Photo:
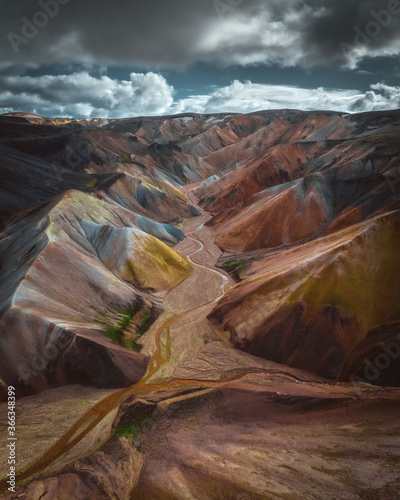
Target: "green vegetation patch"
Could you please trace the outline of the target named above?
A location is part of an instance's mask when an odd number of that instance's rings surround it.
[[[173,156],[172,154],[164,153],[164,154],[160,156],[160,160],[164,163],[169,161]]]
[[[114,342],[122,347],[139,352],[141,347],[137,344],[137,341],[143,334],[147,332],[152,322],[151,315],[151,311],[149,307],[141,309],[137,307],[130,307],[116,314],[116,317],[120,320],[114,323],[109,323],[103,333]]]
[[[140,336],[147,332],[151,324],[150,316],[150,312],[148,311],[147,310],[144,314],[139,326],[138,327],[136,331]]]
[[[132,438],[136,437],[140,434],[141,430],[141,427],[137,424],[134,423],[130,424],[122,425],[116,428],[115,435],[118,439],[119,437]]]
[[[88,182],[87,185],[88,188],[92,188],[96,186],[98,182],[98,179],[96,178],[94,178]]]
[[[115,324],[109,324],[106,329],[104,333],[108,337],[120,345],[121,345],[124,335],[123,333],[125,329],[130,323],[132,319],[136,312],[129,308],[128,308],[118,314],[122,318],[119,322]]]
[[[390,156],[399,155],[399,142],[400,136],[399,132],[395,131],[394,132],[382,133],[375,134],[366,136],[362,138],[363,142],[367,144],[372,144],[377,146],[376,153],[380,156]]]
[[[227,261],[225,264],[226,267],[231,270],[235,269],[237,270],[245,268],[246,262],[245,260],[229,260],[231,261]]]
[[[115,431],[115,438],[124,437],[128,439],[132,439],[140,435],[148,424],[152,421],[154,411],[157,405],[151,404],[145,404],[138,402],[132,407],[133,412],[128,415],[124,415]]]
[[[143,430],[145,426],[151,419],[151,417],[147,417],[139,422],[134,422],[127,424],[122,425],[117,427],[115,431],[115,437],[120,438],[118,437],[132,438],[130,439],[137,437]]]

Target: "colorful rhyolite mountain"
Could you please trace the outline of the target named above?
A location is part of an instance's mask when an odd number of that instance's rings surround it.
[[[2,488],[9,499],[251,499],[397,499],[400,485],[397,463],[400,447],[400,132],[400,111],[347,115],[341,113],[282,110],[249,114],[185,115],[115,120],[48,119],[32,114],[0,115],[0,397],[5,402],[8,384],[17,391],[19,449],[16,494],[7,485],[7,450],[0,453]],[[6,443],[7,422],[2,419],[1,435]],[[7,415],[7,403],[0,403],[1,413]]]

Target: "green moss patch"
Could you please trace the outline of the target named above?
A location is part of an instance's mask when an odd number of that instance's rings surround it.
[[[122,347],[139,352],[140,352],[140,347],[137,342],[137,341],[149,328],[152,322],[152,317],[150,308],[146,307],[142,309],[135,307],[137,308],[128,308],[116,314],[116,317],[120,319],[113,323],[109,323],[103,333],[114,342]]]
[[[141,430],[140,426],[136,424],[132,423],[134,424],[129,424],[120,426],[116,428],[115,435],[118,439],[119,437],[132,438],[136,437],[140,434]]]
[[[157,405],[152,404],[144,404],[138,401],[128,412],[128,413],[122,416],[120,423],[115,430],[115,438],[124,437],[128,439],[132,439],[140,435],[152,420],[154,411]]]
[[[228,271],[236,269],[237,270],[245,268],[246,262],[245,260],[230,260],[225,263],[225,265],[228,270]]]

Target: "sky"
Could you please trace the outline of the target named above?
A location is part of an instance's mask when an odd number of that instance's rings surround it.
[[[116,118],[184,113],[250,112],[269,109],[333,110],[349,113],[400,108],[400,0],[112,0],[0,0],[0,113],[25,112],[51,117],[63,116],[78,118]]]

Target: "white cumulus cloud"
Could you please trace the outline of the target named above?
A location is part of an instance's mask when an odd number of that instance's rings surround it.
[[[178,101],[175,106],[176,112],[196,112],[200,113],[233,112],[247,113],[259,110],[278,109],[284,108],[310,110],[331,110],[347,112],[376,111],[400,108],[400,87],[391,87],[381,83],[371,85],[371,90],[364,92],[358,90],[318,88],[314,89],[307,89],[293,86],[256,84],[249,81],[245,82],[234,81],[231,85],[217,89],[208,95],[197,95]]]
[[[384,83],[373,84],[368,91],[322,88],[310,89],[285,85],[273,85],[236,81],[227,86],[213,89],[208,93],[191,95],[183,99],[174,100],[175,90],[162,75],[151,72],[145,73],[130,73],[130,80],[117,80],[104,75],[95,77],[84,71],[65,75],[22,76],[18,75],[4,76],[0,77],[0,113],[19,111],[39,114],[50,117],[61,116],[80,118],[91,118],[95,117],[114,118],[173,114],[190,112],[201,113],[233,112],[246,113],[262,110],[287,108],[309,110],[330,110],[348,112],[376,111],[400,108],[400,87],[389,86]]]
[[[21,75],[4,76],[0,78],[1,87],[8,90],[0,91],[0,106],[3,112],[10,111],[27,111],[48,116],[66,116],[90,118],[95,117],[119,117],[164,114],[172,104],[174,89],[170,86],[162,75],[151,72],[145,73],[130,73],[130,80],[121,80],[113,79],[107,76],[95,77],[84,71],[65,75],[19,76]]]

